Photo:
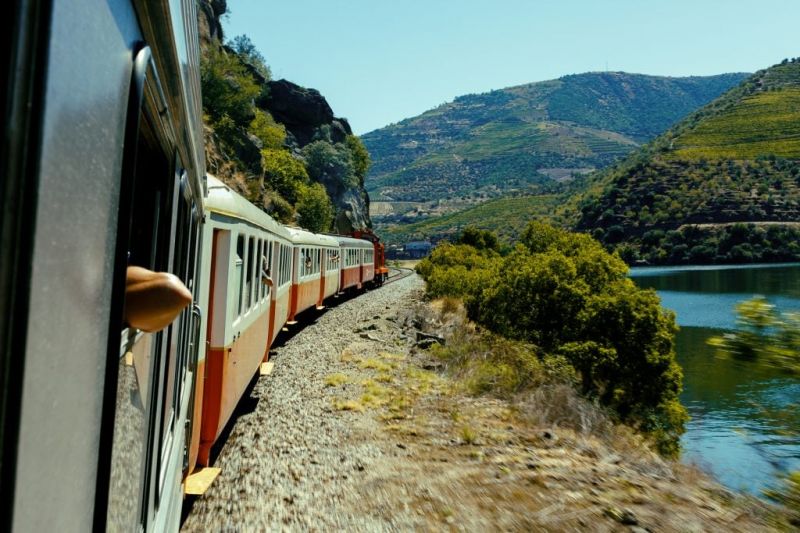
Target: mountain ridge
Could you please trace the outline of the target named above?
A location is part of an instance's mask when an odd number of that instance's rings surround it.
[[[373,165],[365,181],[374,199],[418,201],[464,196],[480,191],[492,197],[547,181],[554,175],[562,178],[607,166],[664,130],[676,120],[717,96],[746,76],[741,73],[682,78],[613,72],[597,72],[571,75],[477,94],[464,95],[421,114],[363,135],[362,139],[372,155]]]

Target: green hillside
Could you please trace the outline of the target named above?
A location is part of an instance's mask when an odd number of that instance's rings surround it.
[[[565,76],[559,79],[513,87],[482,94],[464,96],[420,115],[362,136],[374,162],[365,182],[371,197],[378,200],[423,202],[463,197],[477,191],[495,197],[514,191],[525,191],[530,185],[606,167],[632,151],[690,112],[707,103],[744,79],[746,74],[729,74],[705,77],[671,78],[611,72]]]
[[[611,247],[617,248],[628,261],[655,263],[693,263],[793,260],[800,258],[796,223],[800,220],[800,62],[798,58],[756,73],[738,86],[677,124],[667,132],[620,163],[589,178],[586,191],[560,210],[564,216],[576,211],[577,228],[591,231]]]
[[[452,238],[467,226],[473,226],[494,231],[505,242],[512,242],[520,235],[531,218],[550,220],[561,196],[554,194],[542,194],[500,198],[486,202],[465,210],[405,225],[398,225],[382,230],[381,237],[389,243],[402,243],[414,240]]]

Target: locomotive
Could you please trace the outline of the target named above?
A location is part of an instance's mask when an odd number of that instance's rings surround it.
[[[179,528],[186,476],[210,462],[210,452],[280,331],[306,310],[322,307],[338,293],[384,282],[388,274],[379,240],[370,231],[349,236],[323,235],[281,225],[205,171],[195,0],[82,0],[70,3],[50,0],[16,0],[3,23],[3,129],[0,198],[0,529],[20,531],[53,529],[83,531],[92,529],[173,531]],[[194,300],[168,327],[154,334],[123,326],[126,268],[134,265],[179,276]]]

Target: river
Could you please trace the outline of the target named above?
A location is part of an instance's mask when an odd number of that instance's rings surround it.
[[[682,440],[683,460],[698,464],[729,488],[761,495],[764,488],[774,486],[778,474],[800,468],[800,377],[793,377],[756,363],[719,358],[705,340],[737,326],[734,305],[757,294],[764,295],[781,311],[800,310],[800,264],[779,265],[717,266],[713,267],[633,268],[630,275],[639,286],[653,288],[659,293],[664,307],[675,311],[680,330],[676,339],[677,358],[684,370],[684,390],[680,399],[692,416]]]

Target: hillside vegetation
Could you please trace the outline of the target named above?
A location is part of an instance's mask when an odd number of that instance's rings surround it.
[[[402,243],[415,240],[452,238],[464,228],[471,226],[495,232],[503,242],[508,243],[518,238],[531,218],[542,219],[549,219],[556,209],[560,196],[556,194],[540,194],[497,198],[461,211],[431,218],[410,224],[395,225],[384,230],[382,236],[388,243]]]
[[[664,130],[690,112],[707,103],[743,79],[745,74],[728,74],[707,77],[673,78],[607,72],[581,74],[474,95],[463,96],[421,115],[364,135],[363,139],[375,162],[365,182],[373,198],[394,201],[426,201],[461,197],[477,191],[496,197],[510,190],[524,190],[531,184],[566,178],[607,166]]]
[[[205,132],[206,164],[208,170],[276,219],[286,224],[295,224],[316,232],[335,231],[345,233],[370,226],[364,180],[369,164],[369,155],[358,137],[353,135],[345,119],[335,117],[326,100],[316,90],[303,88],[285,80],[274,81],[264,58],[247,36],[242,35],[223,43],[220,18],[226,11],[225,3],[213,3],[206,0],[199,11],[201,50],[201,78]]]
[[[800,221],[800,60],[787,61],[757,73],[735,88],[685,119],[622,162],[589,178],[585,192],[573,198],[560,213],[569,218],[572,208],[577,212],[576,227],[591,233],[630,262],[667,263],[704,263],[794,260],[800,258],[800,232],[794,223]]]
[[[457,245],[441,245],[416,267],[427,283],[427,293],[433,297],[462,298],[470,318],[494,334],[529,344],[514,357],[491,362],[478,359],[472,361],[475,377],[490,387],[507,382],[510,389],[519,390],[529,379],[537,365],[562,369],[562,375],[575,375],[575,384],[584,395],[612,409],[620,421],[632,425],[650,436],[662,454],[673,456],[679,452],[678,440],[688,418],[678,399],[681,388],[682,372],[674,358],[675,314],[663,310],[654,291],[639,289],[627,276],[627,267],[619,258],[604,251],[600,244],[587,235],[571,233],[541,223],[531,223],[526,228],[513,251],[503,257],[496,252],[496,237],[490,234],[481,239],[479,230],[470,229]]]

